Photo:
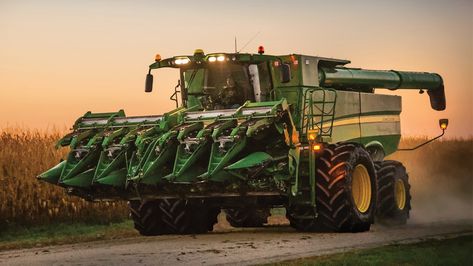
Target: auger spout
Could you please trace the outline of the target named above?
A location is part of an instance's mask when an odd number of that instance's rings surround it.
[[[387,71],[334,67],[336,68],[328,68],[322,67],[319,72],[319,79],[320,85],[325,87],[358,89],[369,88],[369,89],[378,88],[384,88],[392,90],[403,89],[414,89],[427,90],[430,98],[431,107],[435,110],[440,111],[446,109],[446,102],[443,81],[440,75],[434,73],[422,72],[411,72],[391,70]]]

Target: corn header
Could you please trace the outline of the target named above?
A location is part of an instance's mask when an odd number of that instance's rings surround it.
[[[149,66],[145,91],[151,93],[153,85],[152,71],[161,68],[175,68],[180,70],[179,84],[171,98],[176,102],[176,109],[161,115],[128,117],[122,110],[110,113],[86,113],[75,122],[71,132],[58,141],[58,146],[69,147],[70,152],[65,160],[38,176],[38,179],[63,187],[71,194],[93,201],[110,200],[127,200],[136,229],[143,235],[202,233],[211,230],[222,208],[231,224],[238,227],[261,226],[266,223],[272,207],[284,207],[292,227],[304,231],[356,232],[369,230],[375,216],[379,222],[401,224],[406,222],[410,208],[410,188],[405,168],[399,162],[383,160],[385,156],[397,151],[400,138],[401,97],[375,93],[375,88],[400,89],[416,89],[429,94],[431,107],[440,111],[445,109],[445,96],[442,78],[435,73],[367,70],[345,67],[351,61],[294,54],[281,56],[265,55],[262,49],[256,54],[228,53],[204,54],[203,50],[196,50],[194,54],[163,59],[158,54],[154,63]]]

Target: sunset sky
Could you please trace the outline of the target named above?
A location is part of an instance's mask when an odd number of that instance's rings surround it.
[[[450,118],[449,137],[467,137],[473,134],[473,1],[379,1],[255,1],[84,1],[36,1],[0,0],[0,128],[17,127],[46,129],[70,127],[77,117],[90,110],[95,112],[123,110],[129,115],[159,114],[172,109],[175,104],[168,99],[178,78],[177,70],[155,70],[155,91],[151,94],[144,94],[144,80],[149,64],[153,62],[155,53],[159,53],[164,57],[192,53],[198,47],[207,52],[233,52],[235,35],[241,47],[259,32],[253,41],[242,51],[256,53],[257,45],[264,45],[267,54],[282,54],[297,53],[347,59],[353,61],[350,66],[371,69],[388,69],[437,72],[444,78],[447,100],[447,110],[441,113],[431,110],[427,94],[419,95],[417,91],[395,92],[403,97],[402,130],[405,135],[415,136],[424,135],[433,136],[439,133],[437,119]]]

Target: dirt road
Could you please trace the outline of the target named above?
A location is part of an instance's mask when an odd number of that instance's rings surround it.
[[[257,229],[219,229],[215,232],[203,235],[191,236],[175,236],[141,237],[110,241],[103,241],[60,246],[8,251],[0,252],[0,265],[153,265],[213,265],[218,264],[243,265],[265,263],[295,258],[339,252],[352,249],[365,248],[400,242],[408,242],[431,238],[441,238],[464,234],[472,234],[473,221],[457,221],[455,222],[442,222],[427,224],[411,224],[406,226],[387,228],[379,226],[373,226],[371,232],[352,234],[302,233],[296,232],[288,226],[274,226]]]

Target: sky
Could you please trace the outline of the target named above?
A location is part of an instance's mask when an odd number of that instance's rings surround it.
[[[75,1],[42,1],[0,0],[0,128],[15,127],[34,129],[69,128],[77,118],[87,111],[99,112],[125,110],[127,115],[145,115],[158,114],[171,110],[175,105],[169,99],[179,76],[176,69],[161,69],[154,72],[155,90],[150,94],[144,93],[144,80],[149,64],[153,63],[155,54],[159,53],[163,58],[191,53],[199,47],[206,52],[233,52],[235,35],[240,48],[254,37],[242,52],[256,53],[258,45],[264,45],[267,54],[286,54],[295,53],[352,60],[349,66],[370,69],[390,69],[410,71],[425,71],[439,73],[444,79],[447,102],[447,111],[440,112],[431,110],[427,94],[420,95],[415,91],[398,91],[389,93],[403,96],[403,111],[401,115],[401,132],[407,136],[434,136],[439,133],[438,118],[450,118],[450,124],[447,137],[473,137],[473,1],[402,0],[398,1],[371,0],[363,1],[256,1],[206,1],[123,1],[89,0]]]

